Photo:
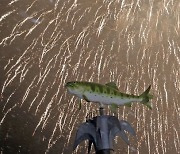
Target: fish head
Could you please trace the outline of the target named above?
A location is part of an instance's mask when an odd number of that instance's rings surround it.
[[[77,96],[81,98],[82,98],[82,97],[84,90],[84,86],[80,83],[82,82],[74,81],[70,81],[72,82],[68,82],[65,84],[65,88],[67,88],[68,92]]]

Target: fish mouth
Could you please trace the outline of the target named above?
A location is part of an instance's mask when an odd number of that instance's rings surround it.
[[[73,88],[74,86],[73,82],[67,82],[65,85],[66,88]]]

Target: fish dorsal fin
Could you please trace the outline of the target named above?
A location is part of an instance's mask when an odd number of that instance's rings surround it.
[[[108,82],[110,83],[106,83],[105,85],[115,89],[118,90],[118,88],[115,82]]]

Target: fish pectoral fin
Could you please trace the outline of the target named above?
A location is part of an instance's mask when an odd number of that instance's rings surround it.
[[[116,111],[118,107],[118,105],[113,103],[114,104],[111,104],[110,108],[113,113],[116,114]]]
[[[130,103],[126,103],[125,106],[129,107],[133,106],[132,105],[131,101]]]
[[[104,108],[104,104],[102,103],[98,103],[100,104],[100,108]]]
[[[110,83],[106,83],[105,85],[110,87],[116,90],[118,90],[118,88],[115,82],[108,82]]]
[[[78,100],[79,104],[79,111],[81,108],[81,99]]]
[[[82,95],[84,100],[87,100],[85,101],[90,102],[86,96],[84,95]]]

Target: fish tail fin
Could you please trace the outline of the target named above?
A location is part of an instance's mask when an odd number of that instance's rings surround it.
[[[151,85],[144,91],[146,92],[143,92],[140,96],[142,99],[141,103],[145,105],[150,109],[152,109],[151,103],[148,101],[153,98],[153,95],[149,94],[149,93],[151,86]]]

